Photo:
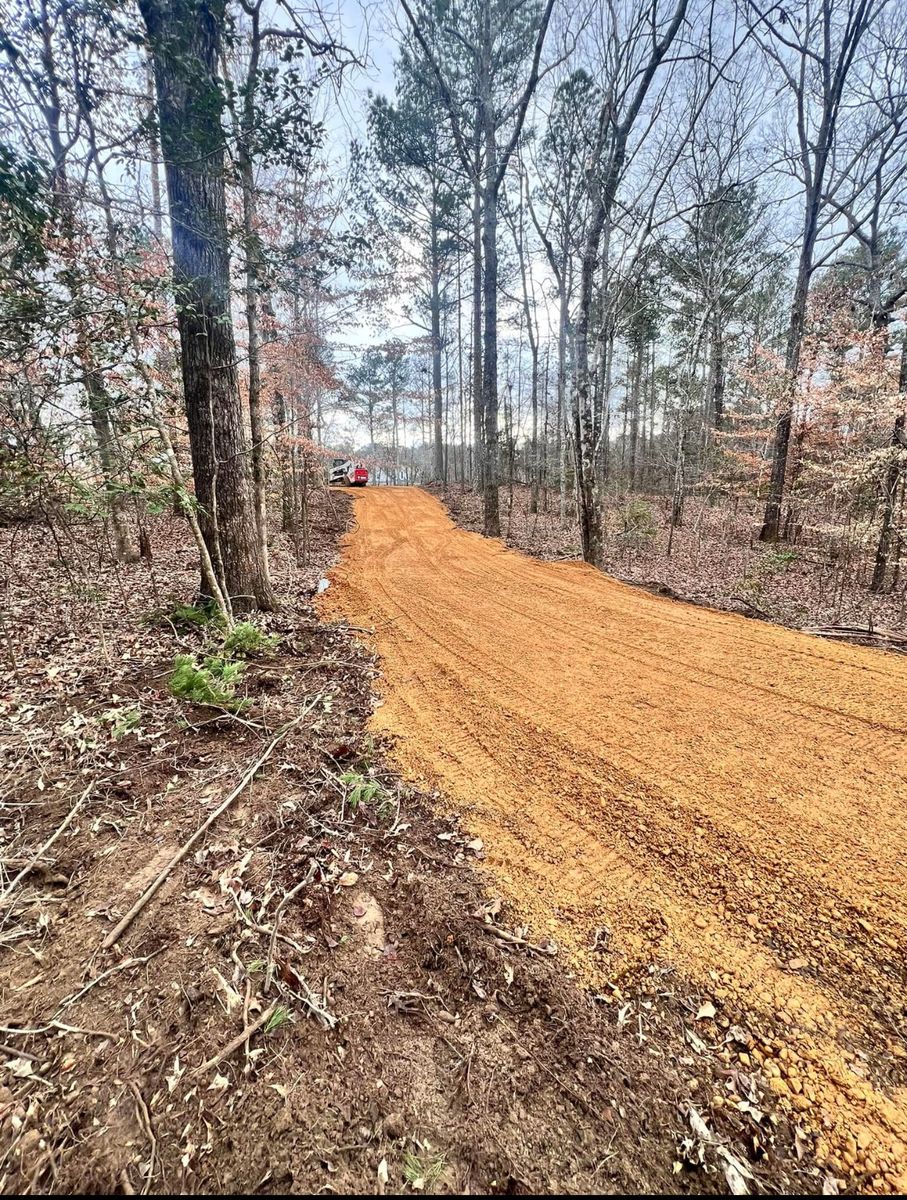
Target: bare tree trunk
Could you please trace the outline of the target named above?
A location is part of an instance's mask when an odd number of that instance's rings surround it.
[[[262,405],[259,303],[261,268],[256,226],[257,210],[252,164],[245,150],[240,146],[239,161],[243,208],[245,271],[245,301],[248,347],[248,402],[251,438],[251,460],[255,518],[264,573],[269,578],[268,553],[266,436]]]
[[[558,341],[557,418],[556,451],[559,477],[559,521],[562,528],[566,522],[566,401],[567,367],[568,301],[566,287],[562,283],[559,294]]]
[[[643,367],[644,342],[640,339],[633,347],[634,358],[633,375],[633,381],[630,400],[631,404],[629,440],[629,491],[636,491],[637,481],[640,423],[640,413]]]
[[[539,465],[539,378],[540,374],[539,339],[534,302],[534,296],[527,267],[527,261],[524,216],[528,203],[523,204],[523,188],[524,174],[521,165],[520,174],[520,214],[508,213],[508,219],[512,230],[520,271],[523,313],[531,355],[531,386],[530,395],[531,431],[529,473],[530,491],[530,513],[534,514],[538,512],[540,478]]]
[[[870,591],[877,593],[884,589],[890,551],[893,519],[898,486],[902,473],[902,455],[907,448],[907,415],[903,412],[896,417],[891,438],[892,460],[886,471],[882,489],[882,515]],[[902,395],[907,394],[907,340],[902,347],[899,389]]]
[[[248,468],[249,449],[237,379],[235,348],[230,313],[230,267],[225,205],[224,148],[219,116],[223,105],[218,77],[224,0],[211,0],[197,7],[187,1],[139,0],[153,55],[162,148],[168,191],[183,382],[196,494],[203,533],[226,594],[237,607],[273,608],[276,604],[261,551]]]
[[[268,553],[267,479],[266,441],[261,382],[260,294],[263,282],[261,243],[258,228],[258,202],[250,147],[255,134],[255,105],[261,49],[260,20],[261,5],[257,4],[248,8],[251,24],[249,42],[249,58],[244,81],[242,109],[238,119],[237,160],[242,200],[243,228],[243,250],[245,273],[245,303],[248,349],[248,404],[251,439],[251,459],[255,517],[263,570],[270,588]]]
[[[150,175],[152,210],[152,224],[155,238],[159,244],[163,239],[163,207],[160,170],[160,153],[159,140],[155,123],[154,79],[153,71],[148,67],[146,79],[146,90],[149,108],[150,142]]]
[[[716,431],[722,431],[724,419],[724,391],[725,379],[724,356],[724,338],[720,314],[713,323],[711,342],[711,370],[710,374],[711,392],[709,411],[712,427]]]
[[[779,540],[781,512],[790,439],[793,423],[797,379],[812,267],[813,254],[817,230],[818,210],[818,196],[810,206],[803,238],[797,280],[790,312],[785,363],[787,385],[777,420],[774,438],[772,468],[760,540],[772,542]]]
[[[484,412],[485,453],[483,499],[485,536],[500,537],[499,488],[500,459],[498,426],[497,329],[498,254],[497,248],[498,160],[495,126],[489,109],[491,103],[489,69],[485,71],[484,95],[480,89],[484,138],[484,165],[485,179],[482,196],[483,308],[482,404]]]
[[[474,461],[473,465],[474,485],[478,491],[484,489],[485,458],[483,449],[484,435],[482,344],[482,287],[483,277],[481,191],[479,182],[481,129],[477,117],[474,143],[475,179],[472,212],[473,236],[472,354],[472,378]]]
[[[443,428],[444,412],[442,389],[441,351],[442,347],[440,312],[441,307],[440,292],[440,260],[438,240],[438,206],[436,197],[432,206],[430,255],[431,291],[430,298],[431,320],[433,417],[433,471],[435,480],[440,484],[446,481]]]
[[[575,335],[575,351],[573,409],[575,456],[576,490],[583,560],[600,566],[603,551],[601,511],[598,502],[595,472],[596,456],[589,346],[591,312],[593,299],[595,266],[602,234],[610,208],[603,202],[597,206],[587,237],[581,264],[579,311]]]

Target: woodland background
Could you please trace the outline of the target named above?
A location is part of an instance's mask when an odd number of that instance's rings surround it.
[[[68,548],[90,527],[92,551],[124,561],[153,554],[152,517],[170,509],[186,518],[202,562],[202,590],[224,607],[275,607],[268,568],[269,512],[306,562],[309,500],[324,484],[324,460],[339,452],[367,462],[375,483],[436,483],[487,533],[556,557],[575,555],[645,581],[800,624],[903,625],[907,471],[904,202],[907,41],[902,7],[882,0],[821,0],[763,9],[751,0],[570,6],[485,0],[331,10],[279,0],[185,3],[30,0],[4,6],[0,28],[0,340],[0,511],[7,531],[37,520],[53,531],[58,554],[84,576],[84,554]],[[370,93],[374,57],[395,59],[393,94]]]

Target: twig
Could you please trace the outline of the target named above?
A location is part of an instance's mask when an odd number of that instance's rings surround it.
[[[278,1006],[276,1000],[253,1022],[244,1028],[242,1032],[229,1043],[223,1050],[196,1069],[195,1074],[202,1074],[213,1067],[217,1066],[225,1059],[231,1056],[236,1050],[247,1042],[253,1034],[270,1020]]]
[[[115,973],[126,969],[145,964],[162,952],[162,950],[157,950],[150,955],[140,958],[130,957],[104,971],[97,977],[84,986],[72,996],[64,999],[59,1005],[55,1013],[55,1017],[65,1009],[70,1007],[96,986]]]
[[[474,917],[473,921],[489,934],[511,944],[524,947],[533,952],[548,956],[556,955],[556,948],[552,946],[546,947],[535,944],[492,923],[486,922],[480,918]]]
[[[13,879],[0,895],[0,903],[5,903],[20,882],[36,867],[43,856],[69,826],[88,798],[94,786],[93,782],[83,793],[54,832]]]
[[[774,623],[774,619],[769,613],[753,604],[741,596],[731,595],[728,600],[742,605],[754,613],[760,618]]]
[[[140,1122],[144,1127],[144,1131],[151,1144],[151,1152],[148,1172],[142,1191],[143,1195],[147,1195],[151,1188],[158,1149],[158,1143],[153,1127],[149,1110],[137,1086],[134,1081],[129,1081],[129,1087],[132,1092],[136,1102],[140,1117]]]
[[[35,1063],[42,1062],[41,1058],[23,1050],[14,1048],[0,1042],[0,1052],[7,1054],[14,1058],[22,1058]]]
[[[341,667],[353,669],[370,670],[375,669],[375,665],[373,661],[361,662],[352,662],[333,659],[322,659],[309,663],[301,669],[303,673],[317,669],[327,667]]]
[[[283,897],[275,912],[272,924],[264,989],[265,996],[269,993],[271,987],[275,952],[280,920],[284,909],[290,901],[310,883],[315,873],[316,863],[314,859],[310,862],[309,869],[305,877]]]
[[[230,807],[251,781],[289,731],[302,721],[320,697],[316,697],[297,718],[283,727],[272,739],[257,760],[249,767],[239,783],[221,804],[206,819],[180,848],[103,941],[102,946],[105,950],[114,945],[160,888],[174,869],[187,855],[193,847],[221,815]]]
[[[106,1038],[116,1042],[118,1035],[109,1031],[89,1029],[66,1024],[57,1020],[52,1020],[45,1025],[38,1027],[20,1027],[0,1026],[0,1033],[9,1036],[37,1036],[47,1034],[52,1030],[56,1030],[68,1033]]]
[[[249,1012],[251,1000],[252,987],[251,980],[247,975],[245,982],[243,1009],[243,1024],[246,1028],[249,1023]],[[244,1048],[246,1063],[246,1069],[249,1070],[250,1054],[249,1040],[247,1039],[244,1044]]]
[[[320,1019],[325,1029],[331,1030],[336,1026],[338,1018],[326,1008],[321,1006],[316,1002],[315,995],[306,982],[298,973],[294,972],[304,993],[292,992],[305,1006],[310,1013]],[[325,978],[322,994],[323,1002],[327,1004],[327,987]]]

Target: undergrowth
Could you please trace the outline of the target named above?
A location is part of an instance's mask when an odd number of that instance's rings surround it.
[[[250,657],[255,655],[273,652],[276,648],[279,642],[277,635],[266,634],[260,627],[249,621],[244,621],[236,624],[224,640],[223,646],[224,652],[228,655],[236,655],[240,657]]]
[[[216,706],[236,712],[245,707],[248,702],[237,698],[235,693],[246,667],[245,663],[233,660],[221,655],[208,656],[200,663],[191,655],[182,654],[175,657],[173,670],[168,679],[169,690],[175,697],[196,703]]]

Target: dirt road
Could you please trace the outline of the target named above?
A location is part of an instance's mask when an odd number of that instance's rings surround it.
[[[667,966],[732,1023],[745,1018],[755,1041],[732,1067],[761,1066],[771,1085],[805,1128],[819,1135],[818,1155],[835,1170],[872,1191],[907,1188],[907,1056],[904,977],[907,945],[907,661],[651,596],[577,564],[542,564],[455,528],[437,500],[419,490],[374,488],[356,498],[356,523],[325,599],[327,610],[375,630],[385,699],[375,723],[398,737],[398,760],[412,776],[435,783],[484,845],[497,886],[537,930],[554,937],[577,970],[598,988],[651,961]],[[720,1026],[704,1019],[696,1026],[703,1038],[724,1038]]]

